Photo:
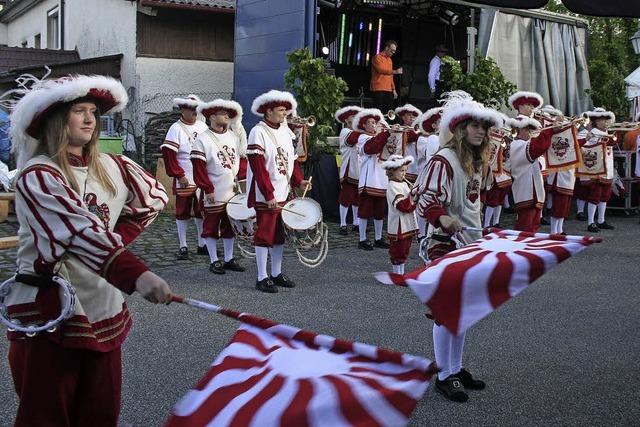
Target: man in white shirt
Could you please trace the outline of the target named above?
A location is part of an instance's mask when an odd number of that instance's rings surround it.
[[[442,62],[441,58],[447,54],[448,50],[444,45],[440,44],[441,45],[436,46],[436,54],[431,60],[429,65],[428,80],[428,84],[431,95],[435,97],[436,101],[439,97],[443,90],[443,82],[440,78],[440,71]]]

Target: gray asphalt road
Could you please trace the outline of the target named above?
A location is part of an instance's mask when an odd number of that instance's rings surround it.
[[[413,415],[410,425],[423,426],[636,425],[640,415],[640,339],[638,333],[640,322],[640,226],[635,219],[610,218],[617,230],[601,234],[606,240],[560,265],[520,295],[474,327],[467,335],[464,365],[488,383],[486,391],[470,392],[470,400],[464,404],[451,403],[429,389]],[[203,267],[177,265],[159,271],[172,285],[175,292],[315,331],[432,358],[431,321],[425,318],[423,307],[410,290],[376,284],[370,273],[389,267],[386,250],[366,251],[339,249],[331,252],[324,265],[314,270],[304,268],[291,258],[285,260],[285,271],[299,283],[298,288],[270,295],[254,291],[255,267],[245,260],[248,272],[214,276]],[[153,306],[135,296],[127,300],[134,315],[134,328],[124,346],[124,381],[122,419],[136,426],[154,426],[162,424],[174,403],[193,385],[232,336],[238,324],[232,320],[180,305]],[[0,425],[10,425],[15,412],[16,402],[6,361],[7,342],[0,339]],[[569,221],[567,231],[581,234],[585,224]],[[411,265],[418,266],[417,257],[412,253]]]

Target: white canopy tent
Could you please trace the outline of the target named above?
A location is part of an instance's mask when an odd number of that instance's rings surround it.
[[[626,88],[626,93],[627,99],[632,100],[631,115],[635,120],[639,120],[640,110],[640,66],[625,78]]]

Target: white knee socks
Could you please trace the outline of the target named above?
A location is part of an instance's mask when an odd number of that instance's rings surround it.
[[[392,272],[398,274],[404,274],[404,269],[405,263],[397,265],[392,265]]]
[[[494,208],[493,219],[494,217],[493,224],[491,224],[491,225],[500,223],[500,219],[502,208],[502,206],[498,206]]]
[[[233,238],[225,238],[223,239],[224,251],[224,261],[227,262],[233,259],[234,245],[235,239]]]
[[[345,206],[339,205],[340,225],[341,227],[347,225],[346,221],[348,212],[348,206]]]
[[[358,219],[358,206],[354,205],[352,205],[351,207],[352,209],[353,223],[354,227],[356,224],[357,226],[359,222]]]
[[[560,220],[560,219],[554,217],[550,217],[550,234],[555,234],[559,233],[558,228],[558,224]]]
[[[203,219],[201,218],[194,218],[195,226],[196,224],[198,246],[200,247],[205,245],[205,239],[201,237],[203,230]]]
[[[557,229],[557,233],[561,233],[563,232],[563,228],[564,218],[559,218],[558,221]]]
[[[605,222],[605,216],[607,204],[606,202],[602,202],[598,203],[598,223],[600,224]]]
[[[585,200],[577,199],[576,200],[577,208],[577,212],[580,213],[584,213],[585,203],[586,203]]]
[[[210,258],[210,262],[212,263],[216,261],[218,261],[216,245],[218,240],[210,237],[205,237],[205,241],[208,251]]]
[[[485,209],[484,219],[483,223],[483,227],[488,227],[493,224],[491,223],[494,211],[494,207],[486,206]]]
[[[588,213],[588,225],[593,224],[594,222],[595,214],[597,206],[597,205],[592,203],[588,203],[587,207]]]
[[[375,232],[374,237],[375,235],[375,240],[381,240],[382,238],[383,220],[378,220],[374,219],[374,228]]]
[[[362,241],[366,241],[367,239],[366,230],[367,232],[367,225],[368,221],[367,219],[359,218],[359,240]]]
[[[281,270],[283,255],[284,245],[274,245],[269,251],[271,258],[271,274],[273,278],[281,274]]]
[[[426,219],[419,215],[417,215],[418,235],[418,237],[422,237],[426,235],[426,227],[427,223]]]
[[[433,339],[436,364],[441,370],[438,374],[439,381],[445,380],[450,375],[458,373],[462,366],[462,358],[465,334],[456,337],[449,332],[444,326],[433,325]]]
[[[269,252],[269,248],[265,247],[257,246],[255,248],[256,258],[257,272],[258,276],[257,278],[259,281],[267,278],[267,261]]]
[[[176,219],[176,222],[178,234],[180,248],[185,247],[187,247],[187,229],[189,222],[188,220],[180,220]]]

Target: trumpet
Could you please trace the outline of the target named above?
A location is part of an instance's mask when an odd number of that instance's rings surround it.
[[[380,123],[376,123],[376,128],[380,130],[387,130],[393,132],[405,132],[403,131],[411,130],[417,132],[418,130],[418,125],[412,126],[414,125],[396,125],[388,126],[384,124]]]
[[[316,117],[313,115],[311,115],[307,117],[301,117],[295,116],[288,118],[287,117],[287,122],[290,124],[301,126],[305,126],[311,127],[315,126],[316,122]]]
[[[613,123],[606,129],[609,131],[630,131],[640,129],[640,122],[616,122],[618,123]]]
[[[394,110],[392,109],[385,114],[384,113],[384,117],[385,117],[390,120],[395,120],[395,119],[397,116]]]
[[[580,117],[576,116],[569,117],[568,119],[561,122],[555,123],[552,125],[540,128],[535,131],[540,132],[550,129],[563,127],[569,125],[587,125],[590,121],[589,117],[584,114]]]

